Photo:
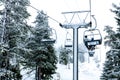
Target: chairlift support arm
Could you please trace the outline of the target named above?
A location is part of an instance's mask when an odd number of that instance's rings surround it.
[[[85,24],[85,23],[81,24],[60,24],[61,27],[68,29],[77,27],[78,28],[87,28],[88,27],[90,23]]]
[[[62,12],[62,14],[66,14],[73,13],[79,13],[90,12],[90,10],[87,10],[83,11],[76,11],[66,12]]]

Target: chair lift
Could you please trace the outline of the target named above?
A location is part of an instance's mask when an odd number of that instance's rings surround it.
[[[93,57],[91,56],[93,56],[95,52],[94,51],[96,46],[102,44],[102,37],[100,32],[99,29],[90,29],[92,30],[88,30],[84,31],[83,38],[84,43],[87,48],[89,52],[89,56]]]
[[[50,28],[49,31],[50,31],[49,35],[50,34],[49,38],[45,38],[40,41],[43,43],[52,44],[56,42],[57,36],[55,29]]]
[[[66,39],[66,43],[69,42],[67,43],[71,43],[69,44],[65,44],[65,48],[70,47],[72,47],[71,40],[72,39]]]
[[[73,45],[72,44],[72,39],[69,37],[72,37],[68,35],[69,33],[67,31],[65,43],[64,47],[68,50],[72,50]]]

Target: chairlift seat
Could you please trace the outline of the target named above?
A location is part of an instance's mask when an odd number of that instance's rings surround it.
[[[85,42],[87,46],[92,45],[90,46],[95,45],[93,46],[97,45],[100,45],[101,44],[101,40],[94,40],[90,41],[87,41]]]
[[[72,45],[65,45],[65,47],[72,47]]]
[[[41,42],[51,44],[56,42],[56,40],[54,39],[42,39]]]

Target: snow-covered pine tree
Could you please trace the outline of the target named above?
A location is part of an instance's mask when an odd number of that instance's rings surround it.
[[[46,14],[45,15],[43,11],[40,12],[38,12],[38,14],[35,21],[34,20],[35,25],[36,26],[32,28],[32,33],[30,39],[26,42],[28,42],[26,46],[27,49],[31,49],[32,50],[30,55],[31,56],[27,57],[26,61],[27,60],[25,63],[25,65],[31,68],[32,69],[36,69],[36,80],[38,80],[38,78],[44,80],[50,80],[52,78],[52,74],[54,74],[57,67],[56,68],[57,61],[57,57],[55,53],[55,50],[53,46],[54,43],[51,44],[42,42],[42,39],[50,39],[50,28],[48,24],[48,18]]]
[[[28,26],[26,22],[26,20],[30,15],[27,11],[26,7],[29,3],[29,1],[27,0],[0,0],[1,5],[2,3],[3,10],[0,11],[0,42],[1,40],[0,50],[1,54],[0,54],[1,56],[2,52],[7,52],[7,65],[6,67],[7,71],[4,76],[3,74],[1,80],[7,80],[9,79],[20,80],[22,79],[22,75],[20,73],[19,64],[19,59],[20,61],[19,57],[17,61],[16,60],[16,56],[19,56],[20,57],[22,52],[19,51],[19,47],[20,48],[22,49],[24,41],[27,35],[28,28],[27,28]],[[12,62],[11,59],[14,59]],[[13,62],[14,61],[16,62]]]
[[[60,51],[58,52],[60,52],[59,57],[59,63],[62,64],[67,65],[69,61],[69,54],[67,50],[68,49],[66,49],[62,47],[60,47]]]
[[[113,30],[112,27],[108,26],[105,27],[105,32],[106,30],[107,36],[105,38],[106,42],[105,40],[105,45],[107,45],[111,48],[110,49],[106,54],[106,60],[104,65],[103,72],[101,76],[101,80],[120,80],[120,4],[119,6],[114,4],[113,3],[114,10],[110,10],[114,13],[115,13],[116,16],[115,17],[117,24],[118,25],[116,31]]]

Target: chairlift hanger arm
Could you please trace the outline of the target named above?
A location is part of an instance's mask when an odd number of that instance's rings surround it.
[[[92,29],[96,29],[97,25],[97,21],[95,17],[93,16],[95,15],[91,15],[95,22],[95,27]]]

